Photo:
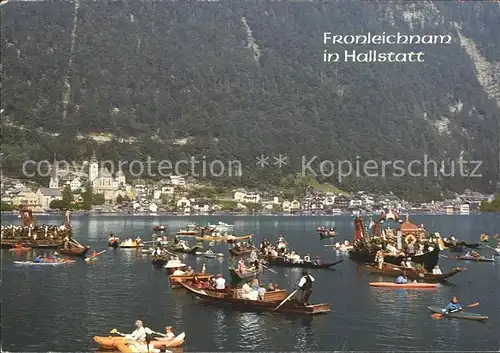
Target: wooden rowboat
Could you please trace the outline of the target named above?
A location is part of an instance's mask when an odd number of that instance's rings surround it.
[[[254,250],[256,250],[255,247],[248,247],[246,248],[245,248],[240,251],[236,250],[233,248],[229,249],[230,254],[234,256],[241,256],[248,255]]]
[[[268,263],[269,265],[285,267],[308,268],[328,269],[334,266],[343,262],[343,259],[333,262],[329,262],[321,263],[317,264],[316,262],[305,262],[297,263],[291,262],[282,257],[273,257],[267,256],[263,257]]]
[[[436,275],[431,273],[425,273],[416,269],[409,269],[389,264],[385,264],[382,270],[379,269],[378,266],[366,265],[366,270],[370,273],[388,277],[399,277],[404,271],[408,279],[415,280],[423,280],[427,282],[439,282],[444,281],[449,278],[467,269],[463,268],[455,268],[451,271],[440,275]]]
[[[253,237],[253,234],[247,234],[249,235],[237,236],[230,235],[218,236],[206,236],[196,237],[196,240],[203,241],[207,240],[212,241],[225,242],[232,243],[243,240],[249,239]]]
[[[8,250],[11,251],[19,251],[17,252],[28,251],[32,249],[30,247],[26,247],[18,248],[20,247],[15,247]]]
[[[200,281],[206,281],[210,280],[213,276],[211,274],[201,273],[196,273],[198,274],[190,275],[182,275],[178,276],[170,275],[169,277],[169,281],[172,288],[179,288],[183,287],[179,284],[182,282],[192,282],[197,280]]]
[[[84,247],[80,247],[72,246],[74,247],[66,248],[59,248],[57,251],[62,254],[68,256],[80,257],[84,257],[87,253],[89,251],[90,247],[86,246]]]
[[[305,305],[299,302],[295,299],[291,299],[287,301],[277,309],[276,309],[284,300],[252,300],[239,298],[235,295],[228,294],[224,292],[219,292],[214,290],[200,289],[185,283],[181,283],[181,285],[192,293],[196,295],[199,299],[211,304],[220,305],[228,305],[244,311],[261,311],[276,312],[305,315],[325,314],[331,311],[329,304],[323,304]]]
[[[261,266],[258,270],[254,269],[246,271],[245,273],[241,273],[239,270],[232,268],[229,269],[230,274],[234,282],[235,281],[241,281],[250,279],[254,278],[259,274],[263,272],[263,267]]]

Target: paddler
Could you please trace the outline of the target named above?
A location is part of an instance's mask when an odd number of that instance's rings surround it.
[[[172,328],[171,326],[167,326],[165,329],[165,334],[164,339],[169,340],[171,340],[175,338],[175,334],[172,332]]]
[[[462,311],[463,309],[459,303],[457,298],[455,295],[451,300],[450,302],[443,311],[444,312],[452,313],[455,312]]]
[[[135,331],[134,330],[131,334],[124,336],[128,339],[131,340],[140,341],[144,341],[146,338],[146,331],[141,320],[137,320],[135,324],[136,328],[137,327]]]
[[[40,263],[44,262],[43,259],[42,255],[40,253],[39,256],[38,254],[34,260],[35,263]]]
[[[378,264],[378,268],[381,270],[382,270],[384,262],[384,257],[383,252],[382,250],[378,250],[375,257],[375,262],[379,263]]]
[[[432,274],[435,275],[442,275],[442,272],[438,265],[436,265],[433,269]]]
[[[396,284],[404,284],[408,282],[407,276],[405,271],[404,273],[396,278]]]
[[[307,270],[303,270],[301,279],[300,280],[298,284],[299,289],[303,290],[302,291],[302,303],[306,306],[310,305],[308,301],[312,293],[312,288],[313,282],[316,280],[309,274],[308,274]]]

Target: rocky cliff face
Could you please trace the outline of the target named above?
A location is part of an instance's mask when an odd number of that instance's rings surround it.
[[[482,160],[482,178],[451,178],[440,175],[432,178],[348,178],[342,182],[344,188],[396,188],[400,193],[429,192],[443,188],[460,189],[466,186],[485,189],[492,188],[499,173],[500,61],[500,4],[484,2],[467,3],[435,1],[411,2],[339,2],[331,3],[297,2],[254,3],[121,1],[100,2],[76,0],[72,2],[9,2],[2,5],[1,87],[2,135],[5,152],[4,167],[14,172],[24,158],[47,158],[55,152],[70,160],[82,158],[98,145],[105,158],[131,158],[138,155],[151,155],[155,158],[176,158],[188,154],[203,155],[213,159],[238,159],[248,166],[243,182],[249,184],[276,183],[283,175],[300,171],[300,155],[317,156],[322,159],[420,160],[424,154],[443,160]],[[450,36],[450,43],[368,44],[324,43],[324,31],[339,36],[372,34],[377,35]],[[324,62],[324,53],[344,53],[352,50],[402,53],[414,51],[424,53],[424,62],[357,62],[341,59],[337,62]],[[254,158],[264,152],[272,155],[285,151],[290,158],[289,166],[273,173],[252,170]]]

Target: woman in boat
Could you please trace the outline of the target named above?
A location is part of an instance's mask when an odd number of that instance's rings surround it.
[[[433,269],[432,274],[437,275],[442,275],[442,272],[438,265],[436,265]]]
[[[250,299],[252,291],[252,289],[250,285],[249,286],[250,281],[248,281],[242,286],[241,291],[241,295],[242,299]]]
[[[311,262],[310,255],[308,254],[306,254],[303,259],[304,262],[309,262],[307,263]]]
[[[274,283],[269,283],[267,287],[267,291],[274,291],[275,289],[274,285],[272,284]]]
[[[185,272],[180,269],[181,268],[176,268],[176,269],[173,273],[172,275],[175,276],[181,276],[185,275]]]
[[[238,262],[238,269],[241,274],[245,273],[247,270],[243,259],[240,259]]]
[[[188,266],[186,271],[185,274],[187,276],[193,276],[195,274],[194,271],[191,266]]]
[[[450,302],[443,311],[445,311],[449,313],[460,311],[464,310],[463,309],[459,303],[457,298],[455,295],[451,300]]]

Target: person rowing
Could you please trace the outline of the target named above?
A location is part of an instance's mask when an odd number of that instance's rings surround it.
[[[312,289],[313,283],[316,280],[306,271],[308,270],[303,270],[301,279],[300,280],[298,284],[298,288],[302,290],[302,300],[301,300],[304,306],[306,306],[310,305],[308,301],[312,293]]]
[[[408,281],[407,276],[405,271],[404,273],[396,278],[396,284],[406,284]]]
[[[39,256],[38,254],[34,260],[35,263],[41,263],[46,262],[43,259],[42,255],[40,253]]]
[[[124,336],[129,340],[140,341],[144,341],[146,338],[146,331],[141,320],[137,320],[135,323],[136,329],[131,334]]]
[[[443,312],[452,313],[460,311],[463,311],[463,309],[461,305],[460,305],[456,296],[454,296],[451,300],[449,304],[447,305],[445,309],[442,309]]]

